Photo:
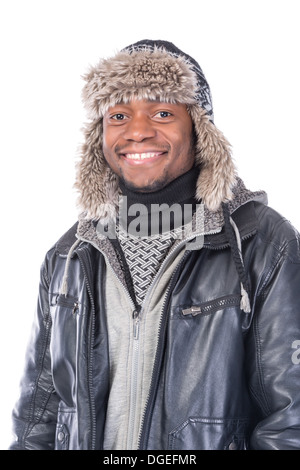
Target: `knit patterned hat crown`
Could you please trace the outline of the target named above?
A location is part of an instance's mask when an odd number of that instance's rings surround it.
[[[128,103],[132,98],[185,104],[191,116],[197,138],[195,153],[195,163],[201,167],[195,197],[200,200],[212,211],[218,210],[222,203],[232,199],[232,188],[235,183],[236,174],[230,151],[230,145],[213,123],[213,109],[210,88],[198,63],[171,43],[166,41],[143,40],[129,46],[119,52],[111,58],[103,59],[84,76],[85,84],[82,94],[83,100],[90,122],[86,124],[84,131],[85,139],[81,151],[81,158],[77,167],[77,174],[75,186],[79,192],[79,206],[88,218],[96,219],[113,216],[118,205],[119,187],[118,178],[107,165],[102,149],[103,116],[110,107],[120,103]]]

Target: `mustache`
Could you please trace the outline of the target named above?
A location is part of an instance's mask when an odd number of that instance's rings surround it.
[[[145,144],[140,144],[140,148],[135,144],[133,150],[132,145],[123,146],[117,145],[114,150],[116,151],[114,152],[118,154],[133,153],[141,153],[145,152]],[[158,147],[157,145],[147,145],[148,149],[152,152],[167,152],[170,150],[170,146],[165,144]]]

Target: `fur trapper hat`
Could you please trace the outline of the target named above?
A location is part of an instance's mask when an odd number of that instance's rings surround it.
[[[232,188],[235,184],[236,174],[229,143],[213,123],[213,109],[209,86],[198,63],[171,43],[164,41],[143,40],[125,48],[111,58],[103,59],[84,76],[85,84],[82,95],[84,104],[90,120],[85,126],[84,131],[85,140],[81,149],[81,157],[78,163],[75,187],[79,192],[79,205],[86,218],[96,219],[113,216],[118,205],[119,187],[118,178],[107,165],[102,149],[103,115],[110,107],[122,102],[127,103],[133,98],[185,104],[192,118],[197,139],[195,158],[195,164],[201,166],[195,195],[196,199],[205,204],[208,210],[215,211],[232,198]]]

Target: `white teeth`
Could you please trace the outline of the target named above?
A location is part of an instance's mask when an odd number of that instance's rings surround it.
[[[156,153],[148,152],[150,153],[145,153],[137,154],[139,153],[131,154],[125,154],[125,157],[129,159],[138,160],[142,160],[152,158],[155,156],[161,155],[159,154],[161,153]]]

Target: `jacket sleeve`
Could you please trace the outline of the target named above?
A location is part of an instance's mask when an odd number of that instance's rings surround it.
[[[55,392],[52,381],[49,348],[51,329],[51,321],[48,292],[48,288],[49,284],[47,272],[47,262],[45,261],[41,269],[38,301],[30,339],[27,350],[25,362],[25,368],[20,387],[20,396],[12,414],[13,426],[13,431],[15,439],[11,445],[10,450],[49,450],[54,449],[56,424],[58,404],[58,398]]]
[[[255,304],[255,310],[249,344],[248,361],[250,376],[249,380],[251,391],[259,406],[261,419],[252,434],[250,441],[250,448],[254,450],[300,450],[300,280],[300,243],[299,236],[292,227],[288,229],[288,240],[278,245],[270,239],[265,241],[265,253],[272,251],[272,256],[268,260],[268,267],[264,264],[260,264],[261,270],[261,280]],[[265,263],[267,256],[261,256],[261,263]]]

